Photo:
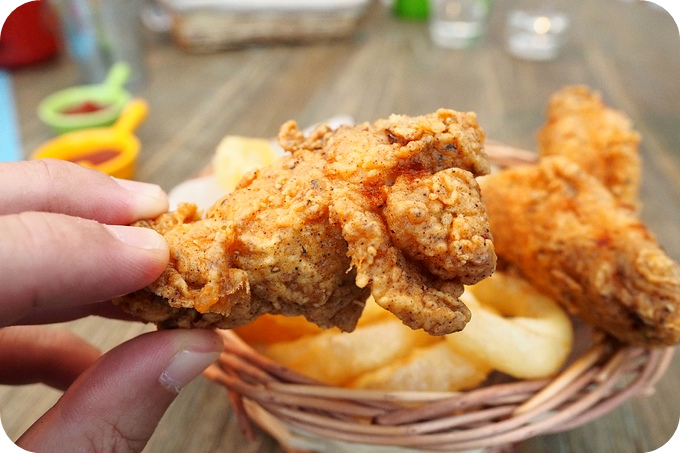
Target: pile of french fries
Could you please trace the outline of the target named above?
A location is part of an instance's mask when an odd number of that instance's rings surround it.
[[[574,336],[571,321],[562,308],[521,279],[498,273],[478,284],[467,288],[463,297],[473,316],[463,331],[441,337],[433,337],[421,330],[413,330],[403,325],[394,315],[380,307],[369,296],[365,310],[354,333],[344,333],[334,329],[324,331],[300,317],[291,318],[274,315],[265,315],[249,325],[235,330],[238,335],[262,354],[289,368],[330,385],[353,388],[414,391],[457,391],[478,387],[495,370],[516,378],[525,379],[546,377],[558,373],[571,351]]]

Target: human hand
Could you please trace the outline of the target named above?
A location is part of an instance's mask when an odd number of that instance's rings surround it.
[[[0,302],[0,383],[13,384],[40,382],[67,390],[57,403],[16,442],[28,451],[141,451],[163,414],[181,388],[215,360],[222,347],[220,338],[211,331],[166,331],[149,333],[124,343],[103,356],[94,346],[66,331],[41,327],[34,324],[58,322],[90,315],[127,318],[108,300],[146,286],[162,273],[168,259],[168,249],[164,239],[153,230],[126,226],[135,220],[156,216],[167,209],[167,198],[158,186],[113,178],[68,162],[48,160],[0,164],[0,273],[3,283]]]

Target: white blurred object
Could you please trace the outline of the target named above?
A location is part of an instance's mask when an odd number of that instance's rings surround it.
[[[468,47],[478,41],[484,35],[491,6],[491,0],[429,0],[430,9],[429,26],[431,39],[437,46],[449,48],[463,48]]]
[[[328,123],[331,128],[335,129],[343,125],[353,125],[354,121],[353,117],[346,115],[338,115],[327,119],[322,122],[313,124],[313,125],[306,127],[303,131],[304,133],[308,133],[312,131],[316,127],[320,124],[324,123]]]
[[[172,27],[172,17],[166,8],[159,3],[159,0],[144,0],[144,4],[140,13],[140,16],[143,24],[150,30],[156,33],[162,34],[166,34],[170,32]]]
[[[509,13],[506,24],[505,36],[507,51],[517,57],[523,59],[537,61],[545,61],[555,59],[558,55],[564,43],[566,32],[569,26],[569,18],[567,14],[551,8],[542,8],[533,10],[514,10]]]
[[[226,194],[219,185],[217,180],[214,175],[208,175],[190,179],[181,183],[176,186],[168,193],[169,203],[169,208],[171,211],[176,210],[180,203],[193,203],[197,205],[198,209],[204,211]]]

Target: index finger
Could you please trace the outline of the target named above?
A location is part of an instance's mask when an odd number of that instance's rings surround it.
[[[159,186],[135,181],[117,179],[100,172],[69,162],[51,159],[6,163],[0,163],[0,215],[32,211],[52,212],[90,219],[109,224],[127,224],[140,219],[154,217],[168,210],[167,196]]]
[[[128,226],[105,226],[98,222],[55,213],[24,212],[20,214],[0,216],[0,257],[0,274],[5,284],[0,292],[0,327],[18,322],[26,322],[26,317],[35,317],[43,313],[55,314],[60,309],[71,310],[75,307],[102,301],[135,291],[151,283],[163,272],[169,257],[168,248],[162,236],[152,229]]]

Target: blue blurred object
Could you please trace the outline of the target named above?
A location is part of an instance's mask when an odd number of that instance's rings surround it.
[[[0,162],[8,162],[21,160],[23,156],[19,135],[18,123],[16,117],[15,107],[11,79],[8,72],[0,70]]]
[[[107,56],[100,45],[97,27],[97,17],[92,4],[89,0],[56,0],[52,2],[61,20],[61,25],[65,46],[69,54],[78,65],[82,76],[82,82],[87,84],[100,83],[105,79],[108,69]]]
[[[82,77],[82,84],[98,84],[104,81],[112,64],[122,61],[128,64],[132,70],[128,88],[133,89],[142,85],[146,76],[146,70],[141,22],[139,15],[142,3],[137,0],[51,0],[59,16],[64,40],[69,54],[79,67]]]

